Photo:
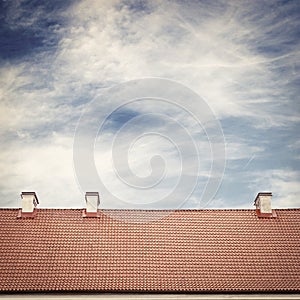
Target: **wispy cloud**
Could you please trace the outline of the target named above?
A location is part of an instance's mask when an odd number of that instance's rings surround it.
[[[104,90],[123,81],[148,77],[168,78],[184,84],[200,95],[209,105],[221,123],[225,135],[227,168],[222,186],[216,198],[215,206],[228,207],[244,205],[245,200],[237,197],[243,189],[249,193],[269,188],[282,199],[290,199],[283,202],[275,199],[277,206],[300,205],[295,195],[300,191],[297,187],[299,164],[298,130],[300,121],[299,92],[299,69],[300,55],[299,46],[299,1],[247,1],[241,2],[229,1],[143,1],[81,1],[32,4],[26,1],[7,1],[0,4],[3,12],[0,51],[0,132],[3,146],[1,150],[1,202],[3,206],[17,205],[15,200],[20,190],[33,189],[42,195],[44,206],[82,206],[82,199],[73,175],[72,156],[73,137],[79,117],[87,104]],[[113,137],[118,126],[130,120],[130,116],[139,116],[151,111],[173,118],[189,131],[201,150],[199,157],[202,165],[195,175],[193,159],[186,154],[183,158],[189,164],[192,178],[200,174],[203,179],[209,174],[209,144],[203,131],[199,130],[190,116],[176,108],[150,101],[123,111],[123,117],[117,114],[107,122],[107,133]],[[133,170],[140,175],[149,173],[149,158],[155,153],[162,154],[169,166],[168,181],[157,193],[167,193],[179,170],[176,152],[165,140],[147,137],[144,141],[140,140],[129,152]],[[112,179],[113,172],[109,150],[105,141],[104,145],[96,144],[96,159],[102,173],[116,193],[126,194],[127,199],[139,198],[135,193],[124,189]],[[204,186],[201,180],[187,206],[196,206]],[[99,104],[104,112],[115,108],[116,102],[112,97]],[[165,121],[157,131],[172,132],[174,126]],[[259,183],[254,174],[273,174]],[[138,131],[133,127],[128,136],[133,138]],[[178,91],[169,92],[170,99],[175,98]],[[146,130],[152,124],[139,123]],[[149,191],[148,200],[157,196]],[[200,104],[195,101],[195,111]],[[182,138],[182,145],[188,142]],[[283,155],[286,148],[289,155]],[[101,119],[101,109],[97,117]],[[104,205],[114,205],[108,202]]]
[[[262,190],[273,191],[274,201],[273,205],[275,208],[280,207],[286,208],[293,207],[299,207],[299,188],[300,172],[286,168],[284,169],[266,170],[259,173],[254,173],[253,175],[255,179],[253,180],[252,189],[254,184]]]

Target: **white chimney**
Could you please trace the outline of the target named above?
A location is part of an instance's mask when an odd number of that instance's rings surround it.
[[[263,216],[264,215],[269,216],[267,215],[272,215],[272,206],[271,208],[272,193],[270,192],[259,192],[255,200],[254,204],[258,213]]]
[[[39,202],[37,196],[35,192],[22,192],[21,195],[22,202],[21,209],[21,215],[24,216],[34,216],[36,206],[40,203]]]
[[[97,213],[98,209],[98,207],[100,203],[99,193],[97,192],[86,192],[85,196],[86,202],[86,213]]]

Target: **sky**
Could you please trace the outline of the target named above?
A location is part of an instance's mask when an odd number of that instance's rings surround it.
[[[20,207],[20,192],[25,191],[36,191],[42,208],[79,208],[85,206],[84,192],[99,191],[102,208],[167,209],[238,208],[253,208],[253,202],[258,192],[271,191],[273,195],[272,206],[276,208],[300,207],[300,16],[300,1],[222,1],[137,1],[58,1],[0,0],[0,197],[0,207]]]

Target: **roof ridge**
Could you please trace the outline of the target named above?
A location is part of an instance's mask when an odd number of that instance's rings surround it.
[[[204,209],[206,208],[198,209],[134,209],[126,208],[122,209],[116,208],[101,208],[98,210],[103,211],[142,211],[146,212],[149,211],[153,212],[155,211],[159,212],[170,211],[253,211],[256,209],[254,208],[247,208],[249,209],[243,208],[224,208],[220,209],[218,208],[214,208]],[[83,207],[81,208],[37,208],[38,210],[49,211],[56,211],[54,210],[60,211],[64,210],[71,211],[80,211],[86,208]],[[300,208],[272,208],[277,211],[300,210]],[[0,210],[12,210],[16,211],[22,208],[0,208]]]

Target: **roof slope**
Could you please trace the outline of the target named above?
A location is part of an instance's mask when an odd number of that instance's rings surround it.
[[[129,223],[113,219],[101,212],[100,218],[83,218],[81,209],[40,209],[34,219],[16,219],[18,209],[0,209],[0,279],[0,291],[139,291],[143,292],[158,291],[167,291],[171,292],[182,291],[206,292],[213,291],[300,291],[300,209],[276,210],[278,218],[258,218],[253,210],[175,210],[165,218],[158,221],[146,223]],[[137,219],[144,214],[156,214],[160,211],[119,211],[117,212],[135,214]]]

